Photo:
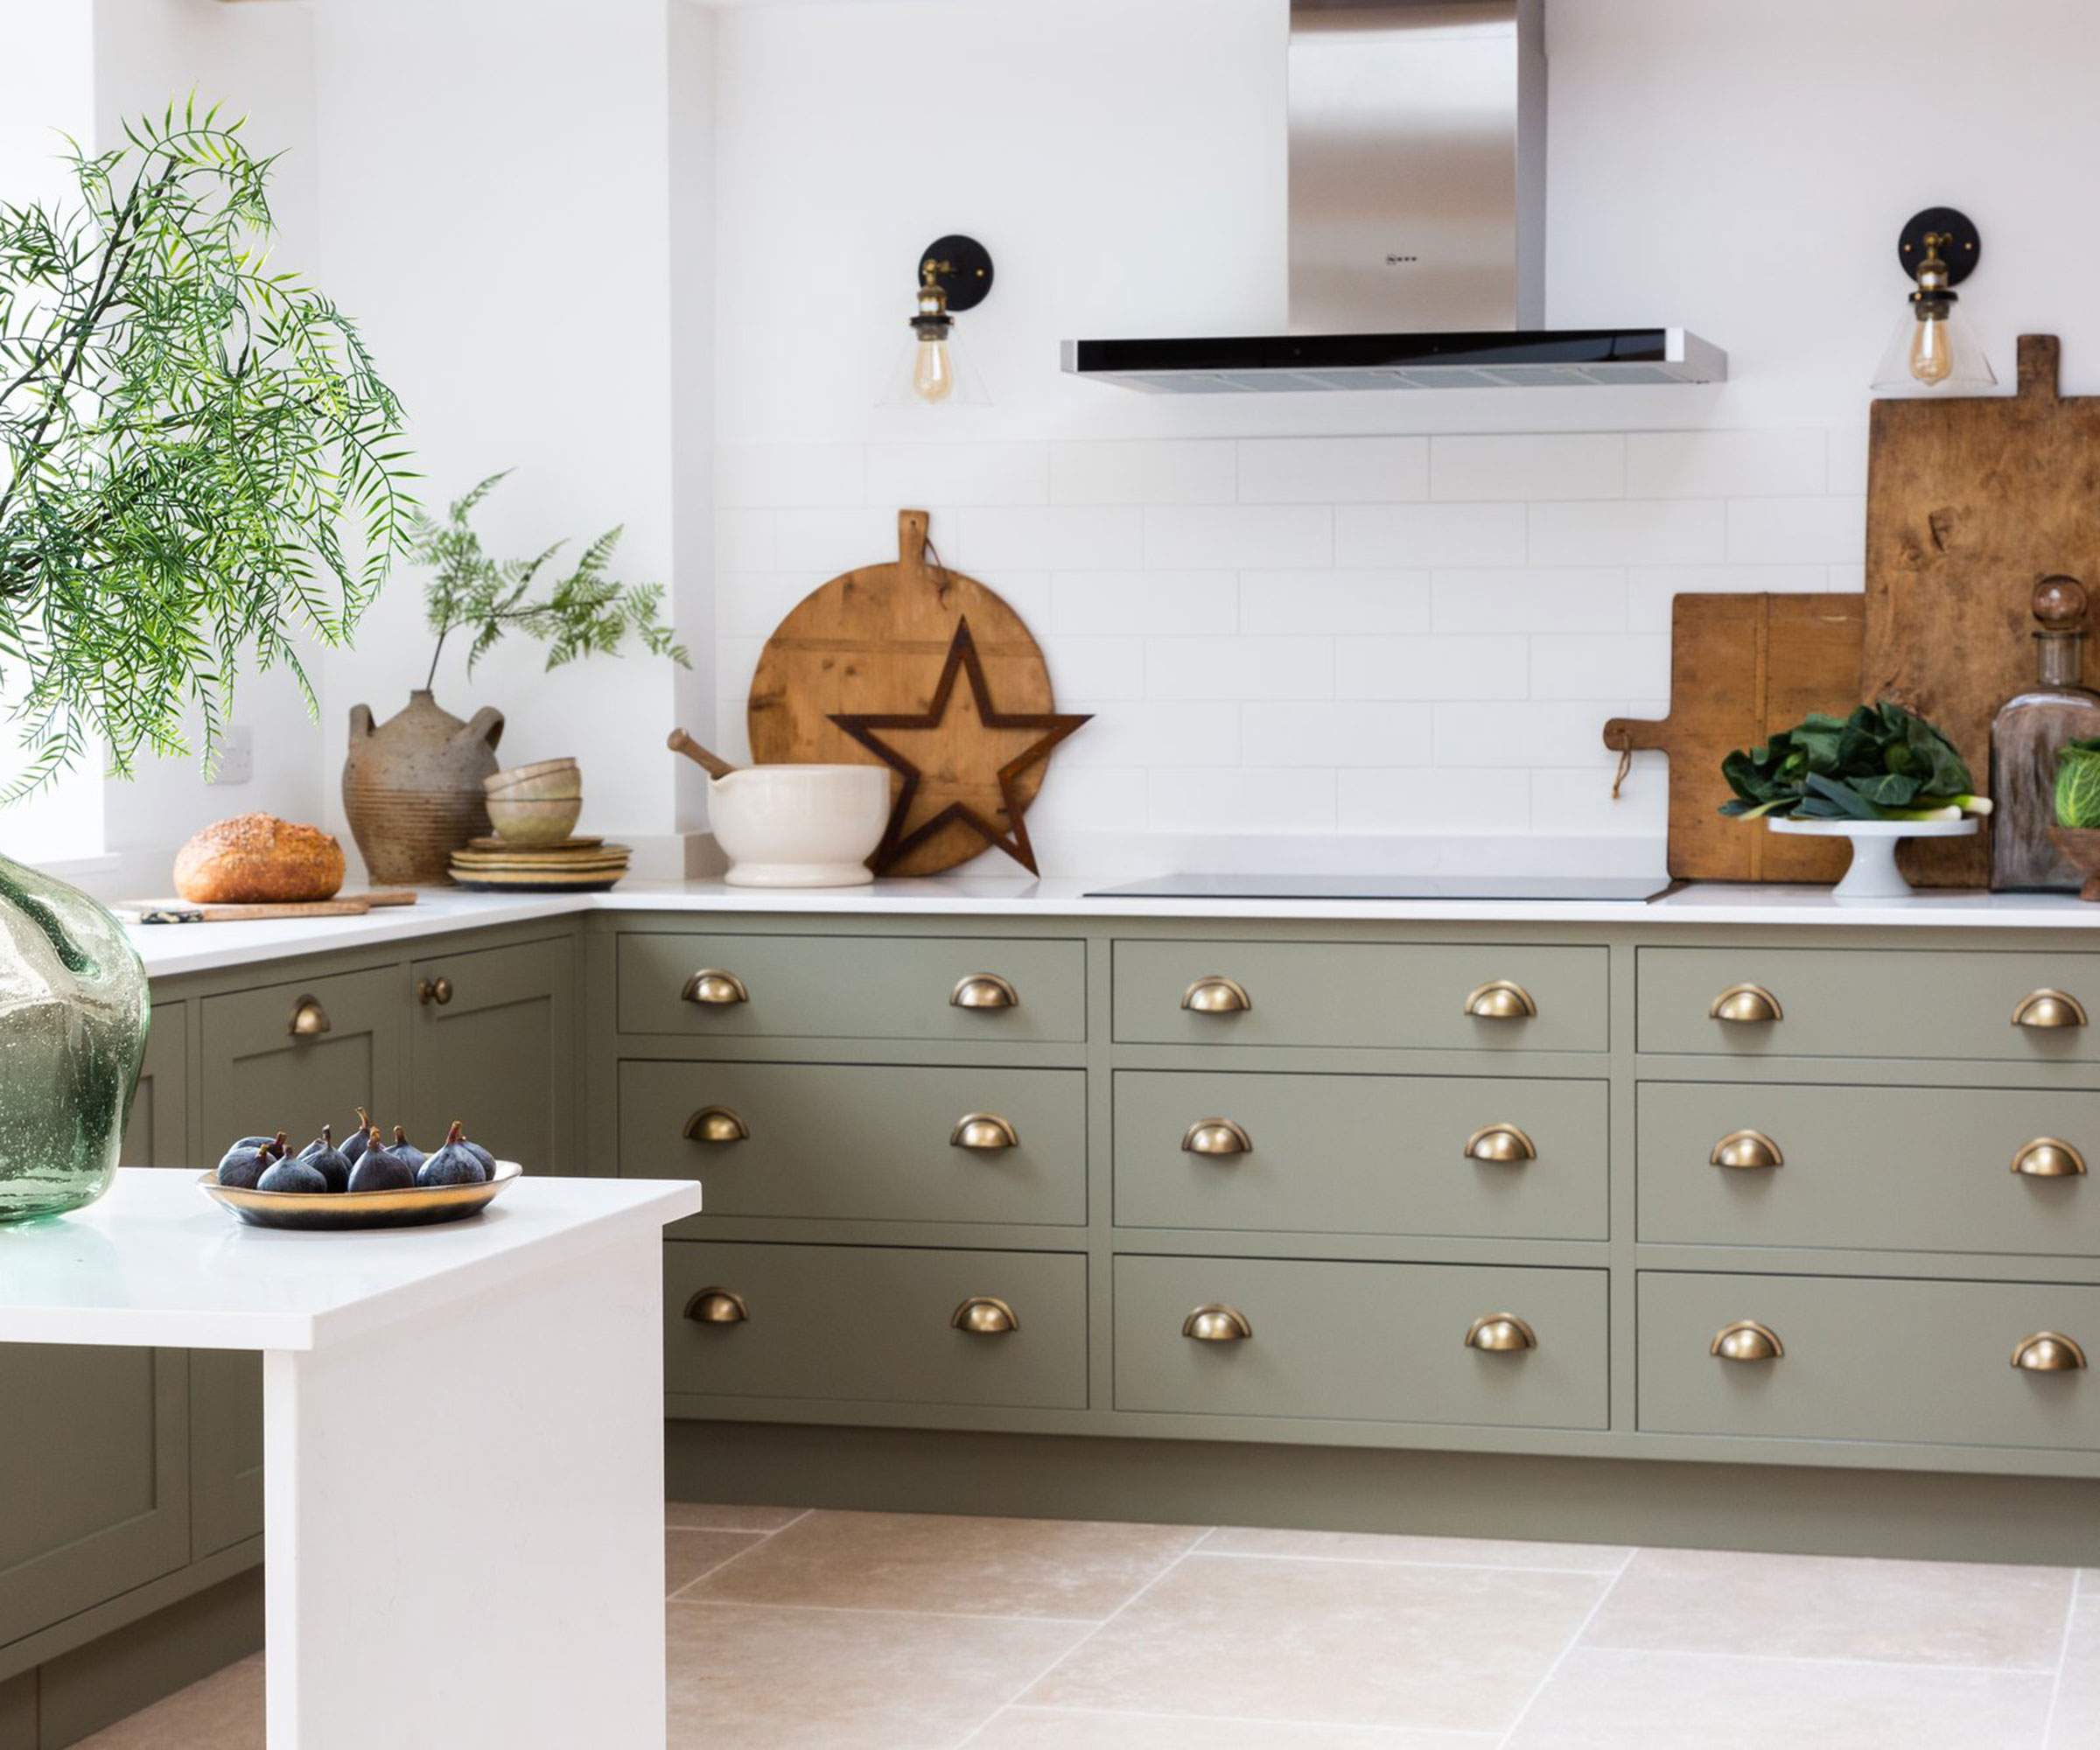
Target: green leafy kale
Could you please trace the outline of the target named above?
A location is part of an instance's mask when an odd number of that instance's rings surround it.
[[[2059,752],[2054,793],[2057,825],[2078,830],[2100,828],[2100,738],[2069,741]]]
[[[1731,752],[1721,766],[1734,796],[1719,808],[1724,815],[1748,819],[1768,815],[1824,820],[1882,820],[1914,817],[1924,812],[1970,806],[1973,779],[1959,753],[1940,732],[1926,720],[1886,700],[1858,708],[1846,719],[1813,712],[1794,728],[1774,734],[1762,748]],[[2096,741],[2090,805],[2100,824],[2100,741]]]

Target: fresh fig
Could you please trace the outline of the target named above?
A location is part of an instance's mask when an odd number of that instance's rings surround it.
[[[419,1172],[427,1158],[423,1152],[416,1148],[407,1141],[404,1127],[398,1124],[394,1127],[394,1139],[389,1151],[409,1166],[412,1173]]]
[[[428,1187],[484,1183],[491,1176],[463,1141],[461,1121],[453,1121],[444,1144],[424,1161],[415,1180],[418,1186]]]
[[[332,1193],[340,1193],[346,1189],[352,1163],[332,1144],[331,1126],[324,1124],[322,1134],[301,1152],[298,1158],[318,1171],[326,1181],[326,1189]]]
[[[346,1138],[340,1151],[347,1162],[354,1166],[368,1147],[368,1133],[370,1123],[366,1109],[360,1107],[354,1108],[360,1122],[352,1135]]]
[[[322,1172],[309,1161],[295,1158],[276,1160],[262,1175],[256,1188],[267,1192],[308,1194],[323,1194],[330,1188]]]
[[[492,1153],[477,1143],[462,1138],[458,1144],[471,1153],[482,1166],[486,1179],[493,1181],[497,1177],[497,1162]]]
[[[274,1138],[260,1139],[255,1145],[249,1145],[248,1138],[235,1144],[222,1158],[216,1171],[217,1183],[230,1188],[256,1189],[269,1169],[280,1159],[284,1151],[285,1133],[279,1131]]]
[[[367,1131],[367,1146],[349,1172],[347,1188],[351,1194],[406,1189],[414,1185],[414,1173],[382,1140],[376,1126]]]

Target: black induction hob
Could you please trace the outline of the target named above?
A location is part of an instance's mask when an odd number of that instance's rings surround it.
[[[1640,904],[1669,890],[1666,878],[1651,877],[1440,875],[1196,874],[1164,876],[1085,892],[1084,898],[1236,900],[1296,900],[1594,901]]]

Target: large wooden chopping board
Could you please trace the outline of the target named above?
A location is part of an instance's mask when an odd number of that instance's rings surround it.
[[[959,622],[967,620],[993,704],[1000,713],[1049,713],[1054,704],[1045,658],[1017,612],[994,592],[971,577],[928,562],[928,513],[907,508],[899,514],[900,556],[836,577],[805,598],[778,626],[761,654],[748,699],[747,724],[753,763],[867,763],[873,756],[830,720],[833,714],[924,711],[929,708]],[[914,732],[907,745],[923,775],[912,805],[912,824],[927,820],[951,803],[963,803],[1004,831],[1012,829],[996,777],[1001,766],[1042,737],[1043,731],[993,729],[981,724],[965,687],[937,730]],[[951,868],[985,851],[987,839],[957,821],[944,827],[883,870],[886,874],[925,875]],[[1040,789],[1047,763],[1040,760],[1014,775],[1014,793],[1023,808]]]
[[[2062,572],[2100,586],[2100,397],[2061,397],[2057,391],[2059,345],[2055,336],[2022,335],[2018,342],[2018,384],[2015,396],[1877,400],[1871,409],[1863,696],[1891,698],[1935,722],[1964,755],[1980,789],[1988,788],[1990,721],[2006,699],[2031,684],[2036,673],[2029,599],[2041,577]],[[1913,843],[1899,852],[1906,876],[1919,886],[1981,886],[1989,881],[1990,835]]]
[[[1851,848],[1844,843],[1774,836],[1760,824],[1724,817],[1717,810],[1731,794],[1719,769],[1724,757],[1733,749],[1754,747],[1816,710],[1844,716],[1858,703],[1863,598],[1851,594],[1679,594],[1673,601],[1671,710],[1660,722],[1614,718],[1605,724],[1604,741],[1609,749],[1661,750],[1669,755],[1668,872],[1673,878],[1760,882],[1836,882],[1844,873]]]

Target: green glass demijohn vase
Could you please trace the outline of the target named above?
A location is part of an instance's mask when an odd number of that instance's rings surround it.
[[[143,1059],[150,1014],[149,984],[139,956],[120,921],[90,896],[52,877],[0,858],[0,1222],[15,1222],[79,1208],[102,1195],[112,1181]]]

